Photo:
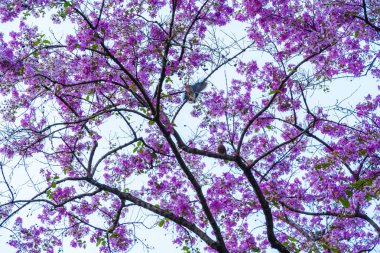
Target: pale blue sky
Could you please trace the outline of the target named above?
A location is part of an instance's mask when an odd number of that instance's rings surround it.
[[[344,103],[353,105],[362,100],[363,97],[369,93],[376,94],[378,93],[377,84],[372,78],[363,78],[358,82],[357,80],[350,82],[349,80],[343,79],[336,81],[330,87],[330,93],[324,93],[316,90],[312,100],[315,105],[331,105],[335,104],[337,100],[343,100],[349,97]],[[137,234],[146,239],[148,244],[155,247],[149,251],[152,253],[168,253],[181,252],[180,248],[177,248],[171,244],[172,238],[171,234],[166,236],[168,232],[162,228],[158,227],[150,230],[144,229],[137,232]],[[34,19],[33,20],[28,22],[28,23],[32,22],[48,34],[50,29],[56,32],[65,33],[70,32],[71,28],[68,24],[64,25],[61,24],[55,25],[48,21],[49,19],[38,20]],[[1,252],[4,252],[8,253],[15,252],[14,248],[10,247],[6,244],[7,238],[4,234],[5,231],[0,230],[0,242]],[[65,253],[71,253],[96,252],[96,245],[89,246],[86,250],[80,249],[65,248]],[[0,31],[6,34],[12,30],[17,30],[17,21],[5,25],[1,25]],[[178,126],[189,125],[188,117],[178,117],[176,122]],[[224,85],[225,81],[223,74],[218,77],[213,77],[213,83]],[[138,245],[129,252],[133,253],[139,253],[144,252],[141,246]],[[181,112],[181,116],[188,114],[191,107],[188,104],[185,109]],[[241,27],[231,27],[235,32],[240,29],[241,31]],[[276,251],[267,251],[271,253]],[[227,77],[231,79],[231,75]],[[354,96],[350,96],[355,92]]]

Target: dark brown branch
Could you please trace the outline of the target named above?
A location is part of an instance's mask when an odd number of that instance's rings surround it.
[[[251,170],[246,166],[240,162],[239,166],[244,169],[243,170],[244,174],[248,180],[252,187],[260,203],[261,207],[263,211],[266,222],[267,233],[267,237],[272,247],[278,250],[282,253],[290,253],[290,251],[283,245],[278,240],[274,232],[274,226],[273,217],[270,206],[263,193],[258,183],[254,177]]]
[[[221,159],[231,161],[237,161],[238,157],[237,156],[233,156],[226,154],[221,154],[219,153],[202,150],[195,148],[190,147],[184,143],[181,137],[177,131],[175,130],[173,130],[173,135],[175,138],[177,142],[178,147],[188,153],[196,154],[209,157]]]
[[[129,146],[134,143],[140,140],[141,142],[142,140],[142,138],[137,138],[116,148],[111,150],[106,153],[101,157],[98,160],[94,166],[91,173],[91,176],[92,178],[97,168],[103,160],[107,158],[109,155],[113,154],[122,149]]]
[[[98,18],[96,23],[95,28],[96,29],[98,28],[99,22],[100,22],[103,11],[104,10],[105,0],[103,0],[101,6]]]
[[[87,176],[90,176],[91,175],[92,167],[92,162],[94,157],[95,151],[98,146],[98,142],[96,141],[95,141],[92,149],[90,153],[90,155],[87,168]]]
[[[192,184],[201,204],[203,210],[214,232],[218,242],[217,248],[218,252],[223,253],[229,253],[225,245],[224,239],[222,235],[219,227],[207,203],[207,201],[202,191],[202,189],[198,182],[187,166],[175,144],[170,135],[167,131],[165,127],[161,122],[157,122],[157,126],[158,125],[161,131],[168,142],[181,168],[190,182]]]
[[[305,129],[295,136],[284,142],[274,147],[265,153],[263,154],[251,163],[251,164],[247,167],[251,169],[252,168],[261,160],[283,146],[288,144],[294,141],[300,137],[301,136],[305,134],[314,124],[314,121],[313,124],[311,124]]]
[[[239,154],[242,146],[244,138],[248,130],[256,119],[260,117],[272,104],[275,100],[278,94],[278,92],[275,92],[274,94],[265,106],[251,119],[249,121],[243,130],[242,134],[241,134],[239,142],[237,148],[237,154]],[[297,71],[302,65],[321,53],[329,47],[329,46],[322,49],[315,53],[314,53],[307,57],[295,66],[291,72],[285,76],[283,80],[281,82],[278,88],[277,88],[280,93],[281,91],[284,87],[285,87],[286,83]]]
[[[357,15],[353,15],[353,17],[354,17],[365,22],[365,23],[371,27],[377,32],[379,33],[380,31],[380,27],[377,26],[372,23],[369,19],[367,11],[367,5],[365,0],[362,0],[362,6],[364,13],[364,18]]]
[[[166,75],[166,69],[168,62],[168,58],[169,52],[171,45],[171,40],[173,36],[173,32],[175,16],[177,5],[177,1],[173,0],[172,2],[172,6],[171,19],[169,29],[169,38],[166,39],[166,44],[163,56],[162,57],[161,73],[159,79],[158,83],[154,97],[156,97],[156,110],[154,116],[155,120],[159,118],[160,111],[160,105],[162,88]]]
[[[206,0],[199,9],[196,14],[190,25],[187,30],[182,41],[182,47],[178,61],[179,63],[182,61],[185,51],[185,46],[187,39],[188,35],[189,35],[191,30],[195,24],[200,18],[200,15],[203,10],[208,2],[210,0]]]
[[[9,192],[10,192],[11,196],[11,202],[13,202],[15,198],[14,199],[14,195],[12,189],[11,189],[9,184],[6,179],[5,175],[4,174],[3,165],[0,161],[0,168],[2,175],[2,176],[7,187]]]
[[[207,245],[216,250],[218,250],[218,244],[213,240],[205,233],[194,224],[188,221],[182,217],[176,215],[166,210],[164,210],[156,206],[146,202],[140,199],[135,197],[129,193],[122,192],[117,189],[98,182],[91,178],[87,178],[86,181],[104,191],[112,193],[119,197],[121,199],[127,200],[141,207],[161,216],[167,218],[180,225],[190,230],[206,243]]]
[[[125,206],[125,199],[121,199],[120,202],[121,200],[121,206],[119,207],[115,217],[112,225],[107,231],[107,232],[112,233],[113,233],[113,232],[117,226],[118,225],[121,214],[122,211]]]
[[[285,203],[281,201],[280,200],[280,204],[289,210],[297,213],[306,215],[315,216],[332,216],[342,218],[360,218],[366,220],[376,231],[379,235],[380,237],[380,226],[376,223],[367,215],[363,213],[362,213],[357,209],[354,213],[350,214],[346,214],[329,212],[311,212],[299,210],[290,206]]]

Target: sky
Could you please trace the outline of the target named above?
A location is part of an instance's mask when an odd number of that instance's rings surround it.
[[[182,252],[177,246],[172,243],[173,238],[165,229],[157,226],[156,228],[150,229],[141,228],[136,231],[136,235],[148,245],[151,247],[149,251],[139,243],[128,252],[132,253],[141,253],[145,252],[154,253],[169,253]],[[42,19],[31,19],[27,21],[28,24],[37,26],[42,31],[49,35],[50,31],[54,31],[55,35],[59,37],[58,31],[62,34],[69,34],[72,30],[70,23],[53,24],[50,20],[48,15]],[[9,234],[10,233],[4,230],[0,230],[0,253],[9,253],[16,252],[15,249],[7,244]],[[96,252],[97,247],[93,244],[89,244],[86,250],[80,248],[74,249],[65,245],[64,249],[64,253],[75,253]],[[17,31],[19,22],[19,19],[5,25],[1,23],[0,32],[6,35],[13,30]],[[18,185],[23,183],[29,179],[15,175],[13,179],[19,181],[14,183]],[[32,224],[34,221],[29,218],[25,215],[20,215],[26,223]],[[24,194],[27,193],[29,188],[24,188]],[[28,166],[33,169],[33,164]],[[68,242],[65,243],[68,245]]]
[[[343,79],[335,81],[330,87],[330,92],[326,93],[317,90],[313,96],[312,103],[315,105],[322,105],[326,106],[335,104],[339,101],[344,101],[343,104],[352,106],[361,101],[363,97],[370,93],[374,94],[378,93],[377,84],[373,79],[366,77],[359,80],[351,81],[348,79]],[[140,229],[136,234],[145,239],[147,244],[155,247],[149,251],[151,253],[169,253],[180,252],[182,251],[171,244],[172,238],[169,232],[162,228],[158,227],[152,229]],[[51,22],[48,18],[43,19],[32,19],[27,22],[32,23],[48,34],[50,30],[55,31],[59,31],[63,34],[70,32],[72,28],[69,23],[56,25]],[[178,117],[177,120],[177,124],[183,132],[186,131],[189,126],[188,117],[184,117],[189,113],[192,105],[186,105],[184,109]],[[0,244],[1,252],[15,252],[14,248],[11,247],[6,244],[7,238],[5,231],[0,230]],[[73,249],[69,247],[65,247],[65,253],[95,252],[97,246],[93,245],[90,245],[86,250],[80,249]],[[12,30],[17,30],[18,20],[1,26],[0,31],[5,34]],[[224,76],[212,77],[212,83],[219,86],[224,85],[225,81]],[[148,252],[148,251],[139,244],[129,252],[134,253]],[[231,31],[241,31],[242,27],[231,26]],[[28,223],[33,223],[33,220],[29,220]],[[202,77],[202,73],[200,73],[198,78]],[[19,178],[17,179],[21,181],[25,179]],[[226,71],[230,71],[230,69],[225,69]],[[274,250],[267,252],[275,252]],[[262,59],[264,62],[265,58]]]

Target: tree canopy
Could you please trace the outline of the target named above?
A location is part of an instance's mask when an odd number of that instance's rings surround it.
[[[340,103],[327,107],[315,102],[326,94],[337,80],[362,82],[361,90],[376,85],[380,77],[380,2],[376,0],[116,0],[2,0],[0,4],[0,17],[4,27],[12,21],[20,22],[16,31],[0,35],[0,92],[1,96],[0,151],[1,155],[0,198],[0,228],[13,232],[7,242],[19,252],[52,252],[65,251],[66,246],[84,248],[93,243],[100,252],[125,252],[141,241],[134,231],[142,227],[160,227],[173,234],[171,240],[184,252],[217,252],[221,253],[264,252],[271,248],[281,252],[369,252],[377,250],[380,240],[380,117],[379,113],[380,95],[371,93],[356,104]],[[64,33],[53,29],[48,34],[29,22],[37,18],[49,18],[59,27],[72,26],[72,32]]]

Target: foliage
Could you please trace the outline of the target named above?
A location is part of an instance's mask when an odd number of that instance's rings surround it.
[[[96,245],[100,252],[125,252],[139,242],[134,230],[144,226],[153,226],[170,231],[183,252],[261,252],[272,247],[282,252],[364,252],[375,250],[380,238],[379,196],[380,192],[380,138],[379,95],[369,95],[361,102],[351,107],[340,104],[327,108],[312,102],[317,94],[324,94],[337,79],[380,78],[379,58],[380,6],[378,1],[366,0],[233,0],[143,0],[139,1],[107,0],[8,0],[0,2],[1,21],[6,23],[19,18],[18,31],[0,35],[0,91],[3,98],[0,151],[3,157],[1,186],[0,225],[14,234],[8,243],[20,252],[55,252],[63,247],[63,238],[68,237],[72,246],[85,248],[90,244]],[[57,24],[70,23],[74,31],[64,35],[46,34],[29,24],[30,19],[49,16]],[[211,84],[189,103],[184,98],[185,84],[199,82],[201,78]],[[39,224],[27,225],[22,217],[26,214],[35,217]],[[217,152],[218,143],[223,143],[227,151]],[[231,32],[241,28],[243,34]],[[16,179],[26,178],[26,184]]]

